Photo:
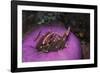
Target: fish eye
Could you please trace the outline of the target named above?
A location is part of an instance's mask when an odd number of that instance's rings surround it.
[[[40,46],[41,49],[43,46]]]

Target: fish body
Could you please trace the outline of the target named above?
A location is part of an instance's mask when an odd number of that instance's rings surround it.
[[[62,35],[64,36],[60,36],[59,34],[52,32],[50,32],[50,31],[45,34],[45,35],[40,37],[36,46],[37,50],[41,52],[48,53],[48,52],[57,51],[62,49],[66,47],[65,45],[66,43],[67,37],[68,39],[68,34],[70,29],[67,30],[69,31],[67,31]]]

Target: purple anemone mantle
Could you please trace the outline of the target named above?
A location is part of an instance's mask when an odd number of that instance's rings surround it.
[[[78,38],[71,32],[70,33],[68,37],[68,41],[67,39],[66,42],[65,46],[68,46],[63,49],[57,51],[47,52],[49,53],[38,52],[36,47],[37,41],[35,40],[40,31],[41,31],[40,36],[44,35],[45,34],[49,31],[54,32],[62,36],[65,31],[67,31],[67,30],[64,26],[54,25],[50,25],[48,26],[40,26],[33,29],[32,32],[28,33],[23,37],[22,48],[22,62],[28,62],[43,61],[47,61],[62,60],[76,60],[81,58],[81,51],[80,42]]]

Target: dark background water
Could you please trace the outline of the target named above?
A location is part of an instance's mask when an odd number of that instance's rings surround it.
[[[64,26],[65,24],[66,30],[69,26],[71,27],[71,31],[79,38],[81,42],[82,52],[82,59],[89,59],[90,57],[90,14],[86,13],[69,13],[65,12],[67,13],[61,12],[52,12],[36,11],[24,11],[22,12],[22,16],[23,24],[22,22],[23,26],[23,31],[22,29],[23,33],[23,36],[34,27],[42,25],[46,25],[51,24],[54,22],[56,23],[60,22],[58,23],[63,23]]]

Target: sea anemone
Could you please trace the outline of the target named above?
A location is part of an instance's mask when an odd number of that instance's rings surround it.
[[[26,34],[23,38],[22,45],[22,61],[24,62],[28,62],[43,61],[48,61],[63,60],[74,60],[81,59],[81,51],[80,42],[78,38],[70,31],[70,28],[67,29],[63,26],[56,24],[52,24],[54,25],[47,25],[35,27],[31,32]]]

